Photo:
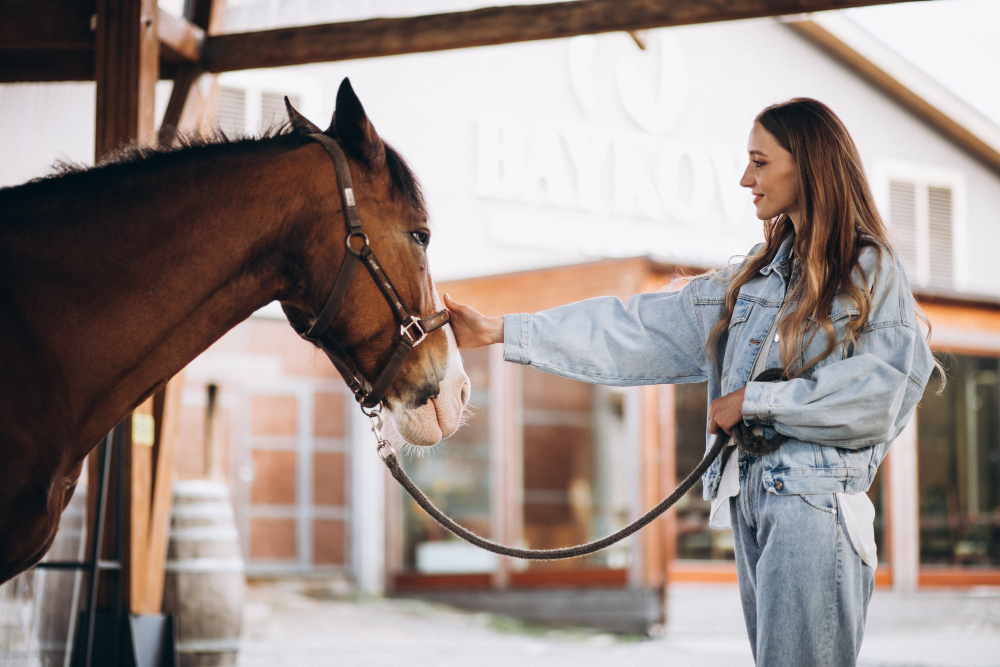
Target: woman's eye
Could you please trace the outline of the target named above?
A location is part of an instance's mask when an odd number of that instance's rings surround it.
[[[753,164],[758,168],[762,167],[764,164],[763,162],[754,160],[756,161],[753,161]]]
[[[426,248],[428,244],[430,239],[430,235],[428,232],[420,231],[416,231],[409,233],[418,246]]]

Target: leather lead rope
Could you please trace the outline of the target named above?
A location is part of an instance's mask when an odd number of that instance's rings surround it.
[[[717,437],[712,447],[696,467],[669,496],[640,518],[612,535],[579,546],[542,550],[518,548],[499,544],[475,534],[461,526],[438,509],[412,482],[400,465],[394,452],[390,452],[383,459],[391,474],[403,487],[416,503],[441,525],[458,537],[476,546],[499,555],[531,560],[554,560],[574,558],[591,554],[614,544],[632,535],[656,519],[676,503],[695,483],[705,472],[722,450],[729,437],[724,435]]]
[[[458,537],[478,547],[500,555],[529,560],[556,560],[580,557],[597,552],[630,536],[646,526],[664,513],[689,491],[722,452],[724,466],[732,450],[725,448],[731,436],[721,432],[707,453],[692,471],[675,489],[672,493],[640,518],[618,531],[603,538],[577,546],[544,550],[518,548],[502,545],[482,537],[462,527],[436,507],[412,481],[401,466],[393,448],[381,435],[382,419],[377,410],[367,414],[377,441],[377,453],[386,465],[392,475],[420,507],[441,525]],[[756,435],[741,420],[732,429],[732,438],[741,450],[754,454],[763,454],[778,448],[787,438],[779,433],[769,440]],[[773,382],[783,380],[782,369],[768,369],[756,377],[754,381]]]

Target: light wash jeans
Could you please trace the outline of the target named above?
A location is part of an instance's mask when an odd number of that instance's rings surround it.
[[[862,560],[851,544],[839,513],[835,494],[781,495],[766,490],[763,481],[764,465],[760,456],[740,459],[740,494],[730,500],[740,594],[749,638],[757,665],[764,667],[846,667],[855,665],[863,636],[867,610],[874,584],[874,572]]]

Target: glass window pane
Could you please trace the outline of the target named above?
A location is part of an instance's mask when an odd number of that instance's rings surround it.
[[[940,396],[930,390],[925,393],[919,409],[918,422],[918,482],[920,506],[920,557],[922,563],[931,564],[1000,566],[1000,406],[1000,362],[997,358],[959,355],[940,359],[948,369],[949,383]]]
[[[522,370],[523,406],[523,538],[530,548],[549,549],[576,545],[616,531],[627,523],[629,509],[625,478],[627,448],[625,444],[624,406],[625,392],[619,389],[598,386],[550,375],[528,367]],[[595,567],[623,568],[630,562],[627,541],[585,558],[550,562],[531,562],[530,569],[577,569]]]
[[[677,555],[678,559],[734,560],[732,531],[709,530],[708,526],[710,502],[703,500],[703,484],[699,479],[689,492],[676,504],[677,528]],[[705,437],[707,421],[707,383],[675,385],[676,433],[676,480],[682,480],[694,469],[704,456],[706,443]]]

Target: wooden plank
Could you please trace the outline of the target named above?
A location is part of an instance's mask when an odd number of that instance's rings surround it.
[[[181,402],[183,387],[183,372],[174,377],[160,393],[161,403],[159,414],[152,495],[147,535],[144,577],[144,595],[138,608],[132,610],[136,613],[155,614],[161,611],[173,495],[172,489],[175,457],[180,430]]]
[[[692,0],[578,0],[550,4],[491,7],[469,11],[414,17],[379,19],[212,36],[208,37],[203,48],[203,59],[207,71],[216,72],[395,55],[568,37],[585,34],[622,31],[630,32],[653,28],[819,11],[899,2],[904,0],[730,0],[724,3]]]
[[[46,50],[0,49],[0,83],[23,82],[86,81],[94,80],[94,49],[92,47],[78,50]]]
[[[197,132],[200,127],[201,119],[205,109],[205,100],[202,98],[198,84],[202,71],[198,65],[187,63],[180,65],[175,75],[173,88],[158,133],[158,139],[161,144],[169,144],[176,135],[180,134]]]
[[[226,0],[185,0],[185,18],[193,24],[210,34],[219,34],[224,31],[227,6]]]
[[[205,31],[183,18],[178,18],[158,7],[157,32],[161,47],[165,47],[163,57],[168,60],[183,60],[194,63],[198,62],[201,57],[200,51],[205,38]]]
[[[218,86],[213,77],[211,91],[206,100],[197,84],[205,70],[195,62],[186,62],[179,65],[173,77],[174,84],[159,132],[160,143],[168,142],[179,134],[209,133],[213,129]],[[189,0],[185,6],[185,24],[192,30],[199,30],[198,60],[206,31],[213,33],[223,32],[226,9],[226,0]],[[160,38],[163,44],[163,33],[174,29],[165,23],[177,19],[169,18],[161,11]]]
[[[152,479],[154,432],[152,423],[153,419],[153,399],[151,396],[132,413],[132,432],[130,474],[130,501],[129,561],[131,572],[129,587],[129,608],[134,613],[140,613],[146,593],[147,547],[152,489]]]
[[[156,33],[158,11],[155,0],[98,0],[95,72],[97,84],[95,154],[98,161],[123,145],[135,141],[151,144],[155,141],[154,124],[155,84],[159,77],[159,46]]]
[[[91,17],[96,13],[95,0],[4,0],[0,5],[0,49],[63,50],[93,49],[95,37],[91,27]]]

